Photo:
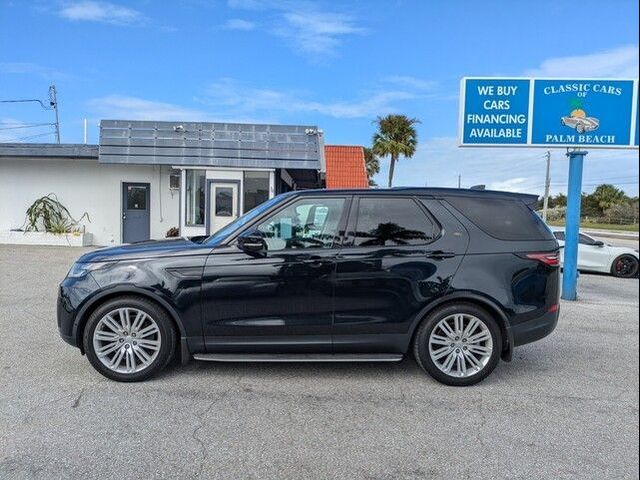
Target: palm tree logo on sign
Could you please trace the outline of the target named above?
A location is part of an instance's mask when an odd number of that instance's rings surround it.
[[[570,103],[570,107],[571,111],[569,115],[561,117],[561,124],[564,126],[575,129],[577,133],[581,134],[593,131],[599,128],[600,120],[594,117],[589,117],[584,109],[582,100],[578,98],[573,98]]]

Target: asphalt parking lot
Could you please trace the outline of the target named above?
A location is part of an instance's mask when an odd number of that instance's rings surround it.
[[[421,372],[410,357],[399,364],[221,364],[193,362],[184,367],[176,366],[148,383],[118,384],[101,377],[79,353],[58,337],[55,320],[56,287],[82,248],[0,246],[0,478],[172,478],[352,478],[377,479],[424,478],[638,478],[638,279],[622,280],[600,275],[580,275],[580,302],[562,304],[559,328],[543,341],[516,349],[512,363],[501,363],[488,379],[475,387],[459,389],[440,385]]]

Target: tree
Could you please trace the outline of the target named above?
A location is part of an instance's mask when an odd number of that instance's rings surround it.
[[[613,185],[609,184],[602,184],[597,187],[591,195],[598,206],[601,213],[613,206],[624,202],[628,200],[624,192]]]
[[[380,166],[378,157],[374,154],[372,148],[368,148],[364,147],[364,153],[366,172],[370,186],[377,186],[372,177],[380,171]]]
[[[379,157],[390,156],[390,162],[388,186],[392,187],[395,164],[401,155],[407,158],[411,158],[415,154],[417,143],[417,133],[414,127],[420,120],[413,118],[409,118],[404,115],[390,114],[384,117],[378,117],[375,122],[379,130],[373,135],[373,145],[372,150],[374,154]]]
[[[562,193],[558,193],[555,197],[551,197],[550,207],[556,207],[566,207],[567,205],[567,196]]]

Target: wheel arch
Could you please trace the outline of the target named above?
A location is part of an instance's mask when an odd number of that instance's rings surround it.
[[[179,347],[181,351],[181,358],[183,363],[188,359],[189,353],[186,340],[186,331],[179,316],[174,308],[166,300],[150,291],[141,288],[128,286],[121,287],[114,287],[100,292],[91,297],[81,308],[76,316],[73,327],[73,335],[77,346],[84,355],[84,352],[82,339],[87,321],[90,315],[101,305],[107,301],[115,298],[127,296],[138,296],[146,299],[156,304],[168,313],[176,328],[180,337]]]
[[[440,298],[427,306],[417,314],[413,323],[412,322],[409,338],[409,348],[413,344],[415,336],[419,326],[429,314],[438,309],[448,305],[462,302],[473,304],[486,310],[493,315],[500,329],[503,341],[501,357],[504,361],[511,361],[514,343],[513,336],[508,318],[504,311],[497,302],[480,294],[473,292],[456,292]]]

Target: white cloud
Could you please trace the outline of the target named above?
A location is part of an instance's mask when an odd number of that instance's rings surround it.
[[[598,77],[638,78],[639,60],[638,45],[629,45],[585,55],[552,58],[546,60],[537,68],[527,71],[524,75],[534,77],[559,77],[578,78],[583,77],[587,78]]]
[[[107,2],[88,0],[69,2],[64,4],[58,13],[63,18],[74,21],[89,21],[105,23],[117,25],[131,25],[141,23],[146,19],[140,12],[131,8],[122,6]]]
[[[309,98],[305,92],[288,91],[265,88],[258,88],[246,85],[229,78],[225,78],[214,83],[208,88],[206,97],[200,99],[206,104],[243,115],[259,112],[302,112],[319,114],[337,118],[354,118],[373,117],[394,111],[396,103],[418,98],[420,94],[407,90],[380,90],[372,92],[355,100],[337,100],[322,102]]]
[[[230,19],[226,21],[223,27],[224,29],[231,30],[246,31],[250,31],[256,28],[256,23],[246,20],[233,18],[235,19]]]
[[[292,49],[297,52],[320,55],[326,57],[336,54],[344,39],[351,35],[362,34],[367,30],[356,24],[356,19],[351,15],[334,11],[323,11],[315,2],[309,1],[266,0],[262,1],[250,0],[229,0],[228,4],[231,8],[255,11],[259,10],[274,12],[273,27],[267,27],[267,32],[285,39]],[[311,58],[311,61],[318,62],[319,58]]]
[[[400,86],[414,88],[420,90],[431,91],[437,86],[437,82],[430,80],[413,77],[411,76],[394,75],[390,76],[385,79],[389,82]]]
[[[189,108],[170,103],[148,100],[136,97],[117,95],[110,95],[92,99],[88,101],[88,107],[93,113],[101,118],[118,119],[142,120],[193,121],[201,121],[207,119],[208,115],[204,111]]]
[[[517,192],[524,187],[529,183],[527,178],[523,177],[517,177],[515,178],[510,178],[505,180],[497,181],[492,182],[487,185],[487,189],[492,190]]]
[[[6,63],[0,63],[0,72],[7,74],[22,74],[35,75],[48,80],[63,80],[71,78],[71,75],[64,73],[53,68],[27,62],[8,62]]]
[[[292,48],[306,53],[328,55],[334,54],[345,36],[362,33],[366,30],[355,25],[355,20],[348,15],[328,12],[295,12],[286,12],[282,15],[283,23],[273,30],[275,34],[288,40]]]

